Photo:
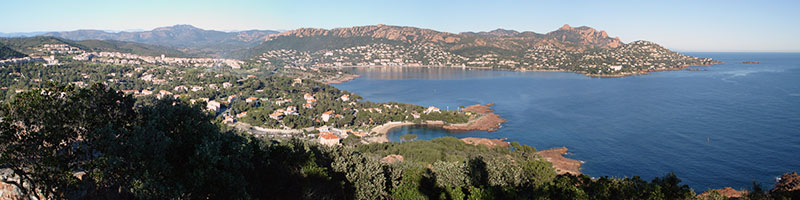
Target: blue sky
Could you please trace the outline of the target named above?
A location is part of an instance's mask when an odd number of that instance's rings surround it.
[[[0,32],[61,31],[83,29],[118,30],[148,30],[158,27],[179,24],[190,24],[204,29],[227,30],[267,29],[274,30],[288,30],[302,27],[329,28],[382,24],[413,26],[455,33],[467,31],[486,31],[500,28],[543,33],[554,30],[565,24],[576,26],[584,25],[607,31],[611,37],[618,36],[625,42],[640,40],[654,41],[668,48],[680,51],[735,51],[800,52],[800,1],[739,1],[735,0],[717,1],[563,1],[432,1],[380,1],[271,1],[237,0],[214,1],[198,0],[148,0],[130,1],[86,0],[56,1],[34,0],[3,0],[0,15]]]

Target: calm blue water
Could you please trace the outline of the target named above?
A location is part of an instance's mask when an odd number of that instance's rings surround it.
[[[422,140],[443,136],[505,138],[542,149],[565,146],[573,153],[567,157],[585,161],[581,171],[591,176],[640,176],[648,180],[669,172],[674,172],[697,191],[728,186],[748,189],[753,181],[761,183],[767,188],[773,188],[776,177],[787,172],[800,170],[800,54],[752,53],[688,53],[693,56],[710,57],[730,64],[702,67],[708,71],[678,71],[653,73],[649,75],[620,78],[589,78],[579,74],[555,72],[518,72],[482,71],[441,68],[412,68],[356,69],[361,78],[335,86],[358,94],[368,100],[380,102],[393,101],[454,109],[461,105],[496,103],[494,111],[509,121],[499,130],[491,133],[479,131],[452,133],[439,129],[415,126],[398,128],[390,132],[390,140],[398,141],[401,134],[414,133]],[[746,60],[759,61],[762,64],[739,64]]]

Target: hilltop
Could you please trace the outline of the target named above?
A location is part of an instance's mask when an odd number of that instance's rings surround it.
[[[0,38],[0,45],[3,45],[10,49],[23,54],[34,55],[38,55],[46,52],[41,52],[42,46],[47,45],[67,45],[83,51],[105,51],[125,53],[129,53],[148,56],[159,56],[163,54],[167,56],[188,57],[191,55],[172,47],[131,42],[108,40],[91,40],[77,41],[49,36],[36,36],[34,37]]]

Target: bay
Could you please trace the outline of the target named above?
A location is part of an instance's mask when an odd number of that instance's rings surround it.
[[[359,94],[369,101],[384,102],[392,101],[453,109],[466,105],[493,103],[495,112],[508,120],[497,132],[474,131],[466,132],[449,132],[438,128],[415,126],[397,128],[389,132],[390,141],[399,141],[401,135],[413,133],[424,139],[446,136],[468,137],[503,138],[542,149],[566,146],[572,154],[567,157],[585,161],[581,171],[592,177],[608,176],[623,177],[639,176],[647,180],[673,172],[696,191],[722,187],[749,188],[754,180],[770,189],[781,174],[800,170],[800,53],[686,53],[691,56],[710,57],[728,63],[706,67],[698,67],[707,71],[680,71],[658,72],[647,75],[618,78],[592,78],[569,72],[513,72],[430,67],[426,68],[354,68],[361,78],[333,86]],[[761,64],[743,64],[742,61],[759,61]]]

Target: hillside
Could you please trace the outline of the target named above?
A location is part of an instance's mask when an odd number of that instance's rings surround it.
[[[177,25],[173,26],[156,28],[150,31],[132,32],[122,32],[114,33],[97,30],[81,30],[62,32],[54,32],[46,33],[43,35],[75,40],[114,40],[166,46],[180,48],[184,53],[193,54],[205,54],[213,56],[226,56],[228,52],[251,47],[257,45],[266,40],[267,36],[277,33],[277,31],[263,30],[254,30],[234,32],[226,32],[200,29],[190,25]]]
[[[105,51],[112,52],[131,53],[148,56],[159,56],[163,54],[167,56],[178,57],[188,57],[192,55],[184,53],[176,48],[164,46],[146,44],[130,42],[107,40],[95,40],[75,41],[49,36],[38,36],[34,37],[0,38],[0,42],[12,49],[29,55],[37,55],[42,54],[41,47],[47,44],[65,44],[79,49],[85,51]]]
[[[46,44],[68,44],[68,45],[83,49],[84,48],[88,48],[81,45],[68,40],[63,39],[54,37],[36,36],[38,37],[28,37],[6,38],[0,38],[0,42],[13,49],[19,52],[27,54],[34,54],[38,52],[36,49]]]
[[[183,52],[175,48],[166,46],[154,45],[131,42],[108,40],[86,40],[82,41],[76,41],[75,43],[82,45],[86,48],[85,50],[98,52],[103,51],[113,52],[130,53],[146,56],[157,56],[164,55],[170,57],[190,57],[190,55]]]
[[[0,43],[0,60],[8,59],[13,58],[18,58],[25,57],[26,55],[15,50]]]
[[[651,42],[634,42],[626,45],[619,38],[611,37],[604,31],[585,26],[575,27],[565,25],[557,30],[543,34],[501,29],[488,32],[468,32],[456,34],[412,27],[380,25],[347,28],[325,29],[303,28],[272,35],[263,43],[251,49],[249,55],[269,64],[288,64],[298,66],[349,66],[390,65],[403,66],[424,65],[486,68],[510,70],[547,70],[570,71],[596,76],[607,76],[641,74],[651,71],[674,69],[690,66],[716,64],[720,62],[711,60],[686,56],[669,50]]]

